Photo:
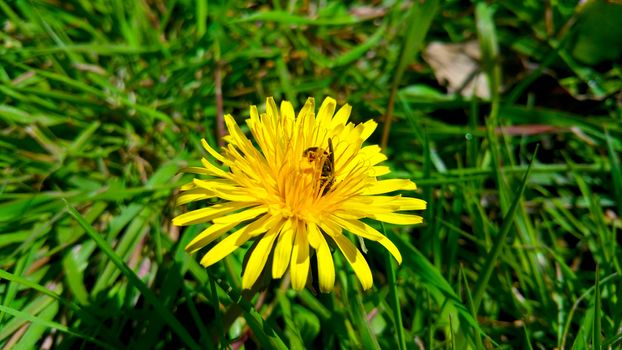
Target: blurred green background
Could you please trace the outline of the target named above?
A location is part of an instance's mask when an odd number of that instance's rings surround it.
[[[226,348],[463,349],[467,348],[584,349],[621,346],[622,340],[622,253],[618,244],[622,207],[622,93],[622,4],[618,1],[408,1],[336,2],[326,1],[216,2],[181,0],[96,0],[40,1],[0,0],[0,348],[53,348]],[[333,294],[296,293],[277,281],[259,295],[239,294],[243,250],[206,271],[182,248],[201,229],[171,227],[171,218],[182,210],[173,206],[177,187],[191,179],[178,173],[180,167],[199,163],[202,137],[217,146],[221,114],[230,112],[242,122],[251,103],[262,109],[266,96],[290,100],[299,108],[309,95],[321,101],[326,95],[353,106],[352,121],[377,120],[380,126],[370,140],[383,146],[394,176],[412,178],[420,187],[417,196],[429,201],[423,226],[383,228],[406,258],[397,268],[380,246],[367,242],[375,282],[373,290],[363,294],[349,267],[335,254],[338,264],[337,286]]]

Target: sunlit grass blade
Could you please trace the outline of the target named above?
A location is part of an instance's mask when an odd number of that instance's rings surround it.
[[[135,287],[140,291],[145,298],[154,308],[158,313],[180,337],[187,346],[194,349],[202,348],[193,340],[191,336],[181,323],[172,315],[170,311],[164,308],[156,295],[125,263],[114,251],[110,244],[86,222],[80,213],[76,211],[73,207],[66,203],[66,207],[68,212],[86,232],[87,234],[108,257],[113,263],[130,282]]]
[[[285,333],[289,340],[289,349],[304,349],[305,347],[299,330],[294,321],[294,318],[292,312],[292,305],[285,294],[286,293],[281,292],[277,297],[281,311],[282,311],[285,324]]]
[[[2,304],[8,306],[12,305],[14,299],[17,293],[18,289],[18,283],[14,280],[12,278],[14,275],[8,272],[6,272],[0,269],[0,279],[5,279],[9,281],[9,283],[5,285],[5,289],[3,293]],[[27,262],[30,258],[32,253],[20,258],[15,265],[15,270],[14,270],[17,275],[21,275],[25,270]],[[5,316],[4,312],[0,312],[0,326],[4,326]]]
[[[474,307],[474,305],[471,290],[466,276],[463,269],[461,267],[459,271],[460,273],[461,279],[464,285],[463,287],[467,298],[468,307],[474,319],[478,318],[477,317],[477,313]],[[475,341],[476,349],[485,349],[481,339],[481,335],[477,333],[473,334]]]
[[[228,295],[232,302],[233,302],[240,306],[244,312],[244,317],[250,327],[255,333],[261,345],[267,348],[277,349],[281,350],[288,349],[287,347],[275,329],[270,326],[250,303],[243,298],[241,294],[234,290],[222,279],[215,280],[222,290]],[[201,269],[203,269],[199,264],[195,265]]]
[[[56,301],[50,304],[37,315],[38,318],[48,324],[48,325],[40,323],[33,323],[29,324],[26,330],[15,344],[15,348],[28,349],[36,348],[36,344],[42,341],[42,339],[46,333],[50,330],[49,323],[54,323],[53,318],[59,313],[59,303]]]
[[[519,189],[516,193],[509,209],[503,218],[503,223],[498,233],[494,237],[495,240],[492,247],[487,256],[482,268],[483,270],[479,275],[474,288],[473,297],[474,311],[477,312],[483,299],[492,272],[497,263],[498,258],[506,243],[510,230],[514,225],[514,217],[519,206],[524,191],[527,185],[527,181],[531,172],[531,166],[534,162],[536,158],[538,147],[533,154],[528,168],[524,175]]]
[[[495,24],[494,17],[494,7],[486,2],[478,2],[475,9],[477,32],[479,42],[482,53],[482,59],[483,69],[486,74],[488,79],[489,89],[491,96],[492,106],[491,117],[496,120],[496,111],[498,111],[500,87],[501,81],[501,70],[498,59],[499,50]]]
[[[77,330],[72,329],[65,326],[59,323],[43,319],[39,317],[25,312],[1,305],[0,306],[0,311],[5,312],[16,317],[29,321],[35,324],[43,326],[48,328],[55,329],[61,332],[86,340],[103,348],[108,349],[114,349],[114,347],[105,342],[92,337]]]
[[[0,279],[4,279],[12,282],[14,284],[19,284],[32,289],[57,301],[58,301],[77,314],[86,323],[92,325],[100,325],[98,318],[94,315],[91,314],[73,301],[64,298],[60,295],[46,287],[40,285],[25,278],[0,269]],[[100,330],[109,337],[110,335],[109,330],[101,326]],[[9,304],[4,303],[5,306]]]
[[[392,122],[394,105],[395,103],[399,85],[401,83],[404,72],[408,64],[411,64],[416,55],[421,49],[427,33],[439,7],[439,1],[435,0],[419,3],[413,3],[406,20],[404,24],[406,24],[407,32],[403,39],[399,60],[392,77],[391,91],[386,112],[386,120],[383,129],[381,144],[382,148],[386,148],[388,141]],[[398,5],[395,10],[399,10]]]
[[[611,177],[613,184],[614,196],[616,200],[616,204],[618,212],[622,216],[622,171],[620,163],[620,159],[614,147],[612,137],[606,132],[606,139],[607,149],[609,157],[609,161],[611,165]]]
[[[331,315],[331,310],[319,300],[308,290],[304,290],[298,293],[298,297],[302,302],[305,305],[315,313],[321,319],[326,321],[330,319]]]
[[[595,272],[595,288],[593,298],[592,300],[594,311],[592,330],[592,349],[601,349],[601,329],[602,323],[601,319],[602,315],[601,294],[600,277],[599,275],[600,271],[598,265]]]
[[[397,284],[397,267],[391,255],[387,252],[385,252],[385,266],[388,275],[389,289],[389,303],[393,316],[393,320],[399,347],[399,349],[403,350],[407,349],[406,344],[406,340],[403,323],[402,314],[402,306],[399,299],[398,290],[399,288]],[[382,231],[386,236],[386,230],[383,224],[382,227]]]
[[[363,302],[363,293],[355,275],[352,271],[348,271],[344,269],[337,269],[337,279],[341,281],[343,288],[341,295],[340,302],[348,306],[342,312],[344,313],[348,322],[346,326],[348,336],[351,346],[368,350],[375,350],[379,349],[378,340],[372,331],[368,316],[367,311]],[[335,256],[336,266],[346,266],[346,262],[343,257]]]
[[[581,294],[574,303],[568,314],[567,318],[564,325],[564,330],[561,341],[562,349],[569,342],[573,341],[573,339],[569,337],[570,328],[575,314],[581,303],[586,300],[592,295],[592,301],[597,298],[591,293],[595,293],[596,285],[593,285]],[[581,327],[574,340],[574,344],[587,344],[588,340],[591,336],[593,334],[591,330],[593,325],[594,308],[588,308],[581,324]],[[601,280],[599,278],[599,289],[612,282],[618,282],[622,277],[616,273],[607,276]]]
[[[242,309],[242,314],[248,325],[257,337],[261,345],[266,348],[281,349],[287,349],[287,347],[279,335],[269,323],[264,320],[262,316],[249,301],[244,299],[239,291],[235,289],[223,279],[218,276],[214,276],[208,277],[206,270],[198,262],[186,255],[184,261],[188,267],[188,272],[198,281],[201,286],[206,286],[213,281],[218,287],[228,301],[235,303]],[[211,298],[213,294],[205,289],[201,289],[203,297],[214,302]]]
[[[463,320],[475,331],[481,334],[484,334],[475,318],[471,314],[451,286],[435,266],[430,263],[418,250],[399,236],[392,234],[388,234],[391,239],[401,251],[404,259],[403,265],[416,272],[417,278],[421,280],[430,291],[430,293],[435,299],[435,301],[441,305],[447,304],[454,308]]]
[[[363,56],[367,52],[371,49],[378,44],[385,34],[386,32],[386,26],[382,26],[377,29],[375,33],[364,42],[348,51],[329,61],[329,67],[334,68],[353,63],[355,61]]]
[[[350,309],[357,335],[359,338],[363,349],[368,350],[379,350],[381,349],[377,338],[373,332],[366,311],[361,292],[358,288],[351,288],[348,298],[350,303],[351,309]],[[357,281],[352,277],[351,282],[352,285],[356,285]]]
[[[265,11],[261,12],[258,12],[235,20],[234,22],[246,22],[267,21],[287,24],[292,25],[302,25],[325,26],[338,26],[352,24],[362,21],[363,20],[350,16],[345,16],[329,18],[313,18],[298,16],[282,11]]]

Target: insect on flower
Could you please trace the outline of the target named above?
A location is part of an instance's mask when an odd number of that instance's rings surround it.
[[[316,178],[319,178],[318,184],[323,196],[331,189],[331,188],[335,180],[335,173],[334,166],[335,168],[334,152],[331,138],[328,138],[328,144],[329,150],[327,151],[324,149],[316,146],[307,148],[303,153],[305,159],[314,166],[310,169],[317,174]]]
[[[201,264],[206,267],[214,264],[251,242],[251,247],[247,252],[242,277],[242,288],[251,289],[261,276],[268,275],[277,280],[289,271],[292,287],[297,290],[304,288],[312,269],[311,264],[316,261],[317,280],[320,292],[329,292],[334,288],[336,274],[332,248],[341,253],[360,281],[364,290],[373,286],[372,272],[363,254],[354,244],[347,233],[375,242],[387,249],[399,264],[403,258],[393,242],[369,223],[373,220],[400,225],[420,224],[423,218],[414,211],[426,209],[426,201],[406,195],[406,191],[413,191],[417,186],[409,179],[378,179],[391,171],[380,163],[387,159],[378,145],[364,145],[378,124],[372,120],[361,123],[349,122],[351,107],[345,103],[338,111],[335,99],[326,97],[316,114],[314,98],[309,98],[297,114],[291,102],[283,101],[279,108],[272,98],[267,98],[265,112],[261,114],[256,106],[250,106],[250,117],[246,121],[250,134],[245,134],[231,115],[225,115],[225,121],[229,134],[223,138],[227,145],[218,151],[202,139],[202,145],[211,157],[202,159],[200,166],[188,167],[183,171],[197,174],[193,181],[182,186],[177,205],[203,201],[207,205],[181,214],[173,219],[174,226],[205,225],[203,230],[185,248],[192,253],[216,242],[201,259]],[[396,190],[404,193],[390,194]]]

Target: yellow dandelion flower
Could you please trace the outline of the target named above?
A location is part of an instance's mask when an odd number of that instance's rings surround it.
[[[225,140],[227,144],[219,153],[202,139],[203,146],[210,155],[229,169],[224,171],[204,158],[201,167],[190,167],[184,171],[209,176],[204,179],[197,178],[181,188],[178,204],[218,198],[222,201],[207,207],[190,211],[174,218],[172,223],[179,226],[212,222],[209,226],[191,241],[185,250],[195,252],[222,236],[226,236],[206,253],[200,263],[206,267],[216,263],[250,240],[258,240],[248,259],[242,278],[243,289],[252,287],[264,269],[272,253],[272,278],[281,278],[289,267],[293,289],[300,290],[306,285],[312,253],[317,255],[319,288],[323,292],[330,292],[334,286],[335,270],[330,245],[335,246],[341,251],[365,289],[372,287],[372,273],[363,255],[344,234],[344,230],[363,238],[378,242],[388,250],[400,264],[402,258],[396,246],[385,236],[360,220],[367,218],[394,224],[406,225],[422,223],[422,217],[409,213],[397,212],[426,209],[426,202],[421,199],[384,194],[400,190],[416,190],[415,184],[407,179],[378,180],[376,177],[390,173],[389,167],[378,165],[386,159],[378,145],[362,146],[378,125],[372,120],[356,125],[348,121],[352,107],[346,104],[335,113],[336,103],[333,98],[325,98],[316,116],[313,98],[309,98],[297,117],[291,102],[283,101],[279,111],[273,98],[267,98],[266,112],[260,115],[255,105],[250,107],[250,117],[246,122],[252,135],[252,140],[246,137],[231,115],[226,115],[225,120],[229,133]]]

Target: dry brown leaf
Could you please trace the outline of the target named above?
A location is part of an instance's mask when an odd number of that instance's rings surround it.
[[[483,99],[489,99],[490,93],[486,77],[481,71],[479,64],[481,54],[478,41],[474,40],[463,43],[455,44],[451,44],[439,42],[431,42],[426,48],[424,54],[424,58],[431,67],[438,82],[447,86],[448,92],[453,93],[457,92],[466,97],[470,97],[474,95]]]

